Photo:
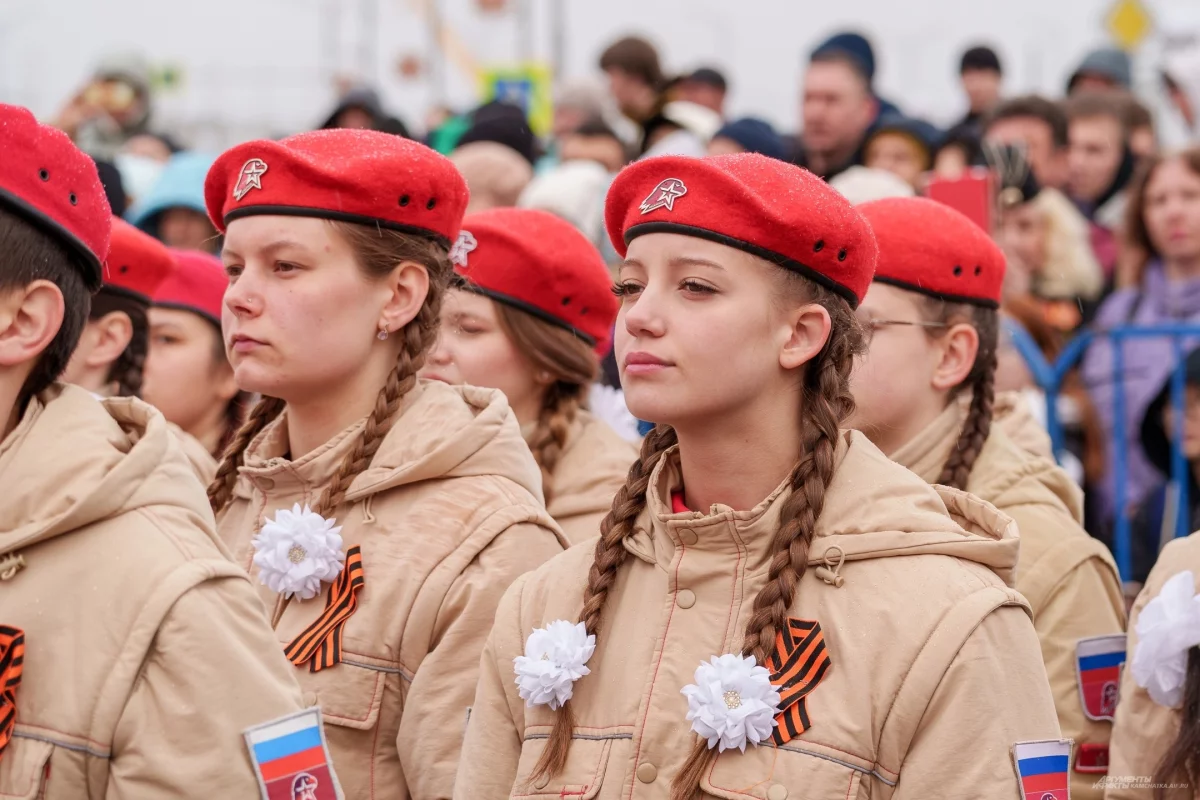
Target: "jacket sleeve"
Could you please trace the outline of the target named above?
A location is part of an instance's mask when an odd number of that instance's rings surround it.
[[[430,648],[416,672],[408,690],[396,744],[410,797],[432,800],[451,797],[468,714],[475,692],[481,656],[502,594],[521,575],[563,551],[553,531],[534,524],[523,523],[511,526],[496,537],[452,584],[439,611]]]
[[[1018,606],[1003,606],[989,614],[966,640],[944,674],[925,711],[902,765],[893,800],[924,800],[935,797],[985,800],[1022,797],[1010,749],[1016,742],[1061,739],[1036,635],[1025,611]]]
[[[1154,594],[1145,589],[1139,596],[1132,610],[1127,640],[1126,668],[1122,672],[1120,692],[1110,743],[1110,759],[1105,800],[1151,800],[1154,793],[1149,787],[1159,761],[1171,745],[1178,734],[1180,723],[1180,711],[1157,704],[1142,687],[1137,685],[1131,668],[1137,644],[1136,624],[1141,611]]]
[[[152,797],[259,797],[259,787],[243,736],[243,730],[303,709],[302,692],[262,612],[262,605],[246,578],[221,578],[200,583],[182,594],[162,621],[115,729],[107,797],[111,800]]]
[[[481,660],[479,677],[455,784],[454,800],[473,800],[484,797],[508,797],[515,783],[523,744],[525,706],[515,689],[512,658],[524,651],[520,612],[522,591],[525,581],[523,577],[513,584],[502,599]]]
[[[1076,664],[1076,646],[1079,639],[1124,633],[1124,604],[1118,579],[1104,559],[1089,558],[1068,573],[1036,614],[1034,625],[1039,639],[1063,737],[1074,740],[1076,754],[1083,744],[1107,744],[1111,733],[1111,722],[1090,720],[1084,713]],[[1076,772],[1072,763],[1071,780],[1071,795],[1074,800],[1100,800],[1104,789],[1096,786],[1099,775]]]

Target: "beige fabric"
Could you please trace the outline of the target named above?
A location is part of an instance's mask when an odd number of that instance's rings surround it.
[[[993,426],[1004,432],[1007,437],[1028,454],[1053,461],[1052,444],[1048,433],[1043,425],[1035,418],[1030,410],[1027,398],[1019,392],[1003,392],[996,395],[993,408]]]
[[[1075,739],[1077,753],[1081,744],[1105,744],[1109,739],[1112,723],[1092,721],[1085,716],[1077,677],[1076,644],[1080,639],[1123,632],[1125,620],[1123,596],[1116,566],[1106,547],[1082,529],[1082,492],[1054,463],[1031,455],[1007,436],[1002,425],[994,428],[973,468],[965,490],[989,502],[1016,521],[1021,543],[1015,587],[1027,598],[1031,606],[1064,737]],[[970,397],[961,397],[919,435],[892,456],[896,462],[905,465],[930,483],[937,480],[962,428]],[[1103,791],[1095,787],[1097,776],[1073,771],[1071,793],[1074,800],[1099,800]]]
[[[258,797],[257,784],[242,735],[244,729],[302,709],[302,696],[292,669],[280,655],[251,584],[216,539],[206,498],[160,413],[131,397],[97,401],[81,388],[55,386],[33,401],[16,429],[0,445],[0,557],[21,556],[25,566],[0,584],[0,623],[21,628],[27,637],[24,675],[17,692],[16,734],[0,761],[0,797],[76,800],[83,798]]]
[[[1127,645],[1127,658],[1121,681],[1120,698],[1112,733],[1109,775],[1114,784],[1105,791],[1105,800],[1152,800],[1153,790],[1135,784],[1138,779],[1148,782],[1154,775],[1158,765],[1179,732],[1180,710],[1159,705],[1134,680],[1131,667],[1138,640],[1136,631],[1137,621],[1142,611],[1151,600],[1157,597],[1166,581],[1182,571],[1189,570],[1200,577],[1200,532],[1171,541],[1162,551],[1131,611]],[[1192,797],[1200,797],[1200,787],[1194,787]]]
[[[219,465],[208,450],[195,438],[173,423],[168,422],[168,428],[178,441],[190,465],[203,486],[207,487],[215,477]]]
[[[561,552],[566,542],[540,501],[540,475],[503,395],[494,390],[421,382],[403,401],[398,418],[368,468],[356,478],[337,517],[346,548],[361,544],[365,584],[356,611],[343,628],[343,663],[313,674],[307,667],[292,668],[308,699],[321,704],[330,747],[348,798],[449,798],[482,648],[500,596],[515,578]],[[296,503],[314,503],[360,434],[364,419],[317,450],[295,461],[287,460],[287,411],[250,444],[233,504],[220,518],[219,531],[240,563],[254,574],[252,536],[265,518]],[[265,586],[258,586],[282,649],[322,614],[325,597],[285,602]]]
[[[796,798],[828,800],[851,798],[1019,797],[1010,748],[1015,741],[1058,738],[1058,726],[1027,605],[1002,579],[1016,563],[1018,543],[1010,520],[967,493],[933,489],[889,460],[860,434],[848,432],[837,450],[837,469],[790,615],[820,622],[833,666],[806,699],[812,728],[782,748],[754,747],[722,753],[704,786],[708,795],[723,798]],[[527,709],[514,684],[513,662],[531,631],[557,619],[577,620],[593,555],[590,546],[576,547],[516,582],[502,600],[486,650],[455,792],[455,798],[664,798],[691,745],[686,700],[679,694],[703,659],[740,649],[754,598],[766,582],[771,543],[789,488],[785,482],[753,510],[735,511],[718,504],[705,513],[671,513],[670,497],[681,481],[675,449],[657,466],[624,563],[604,609],[590,673],[574,686],[575,736],[565,770],[539,789],[528,782],[555,715],[544,706]],[[840,587],[823,582],[814,567],[844,552]],[[947,515],[950,504],[962,525]]]
[[[586,412],[581,412],[571,427],[566,444],[552,475],[553,484],[547,509],[572,544],[598,536],[600,523],[610,510],[614,494],[625,482],[629,468],[638,455],[638,447],[620,437],[608,424]]]

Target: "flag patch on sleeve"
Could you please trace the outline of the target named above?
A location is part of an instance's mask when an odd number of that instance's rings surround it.
[[[338,794],[324,735],[319,708],[312,708],[245,730],[244,736],[259,782],[262,800],[337,800]]]
[[[1048,740],[1016,743],[1012,748],[1012,755],[1017,774],[1020,800],[1069,800],[1069,770],[1072,740]]]
[[[1078,640],[1076,648],[1077,677],[1085,716],[1094,721],[1112,721],[1118,700],[1121,674],[1126,658],[1126,635],[1116,634]]]

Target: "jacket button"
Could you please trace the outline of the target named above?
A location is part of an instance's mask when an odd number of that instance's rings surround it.
[[[644,783],[651,783],[655,781],[657,776],[657,769],[655,765],[648,762],[644,762],[638,766],[636,773],[638,780]]]
[[[698,540],[698,535],[694,530],[687,528],[679,530],[679,538],[684,545],[691,546],[696,544]]]
[[[685,589],[678,591],[676,601],[678,606],[683,609],[688,609],[695,605],[696,600],[696,596],[694,592],[690,590]]]
[[[788,791],[786,787],[780,784],[774,784],[768,789],[767,796],[767,800],[786,800],[788,795]]]
[[[550,780],[550,775],[541,775],[535,783],[535,788],[540,790],[545,788],[549,784]]]

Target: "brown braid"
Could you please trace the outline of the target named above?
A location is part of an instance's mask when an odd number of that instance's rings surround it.
[[[1179,783],[1195,786],[1200,777],[1200,648],[1192,647],[1188,652],[1182,703],[1179,713],[1180,726],[1177,734],[1155,769],[1154,778],[1154,800],[1165,800],[1168,785]],[[1188,792],[1182,796],[1193,796]]]
[[[529,446],[542,472],[544,501],[549,504],[553,493],[553,476],[558,460],[566,446],[570,426],[581,408],[585,406],[588,389],[598,376],[600,365],[592,346],[568,330],[539,319],[526,312],[493,300],[500,328],[536,370],[547,373],[555,379],[544,393],[536,427],[529,439]]]
[[[323,516],[332,516],[344,500],[346,492],[357,475],[367,468],[391,426],[401,399],[414,387],[426,353],[434,340],[442,302],[452,271],[446,249],[433,241],[416,235],[371,226],[329,221],[328,225],[351,246],[364,273],[371,279],[379,280],[391,274],[398,265],[406,261],[421,264],[429,274],[429,289],[420,311],[398,334],[402,340],[397,362],[377,396],[376,403],[359,438],[312,509]],[[255,435],[283,410],[283,401],[265,397],[255,408],[227,450],[209,492],[210,502],[218,513],[229,503],[246,448]]]
[[[927,320],[943,323],[946,327],[925,329],[928,336],[938,337],[946,335],[949,326],[961,323],[971,324],[978,333],[979,347],[972,367],[967,377],[954,392],[972,391],[969,409],[957,442],[945,465],[937,483],[965,491],[974,464],[983,448],[991,431],[995,393],[995,377],[998,361],[999,329],[999,314],[997,310],[973,305],[948,303],[927,297],[922,313]]]
[[[863,351],[865,338],[848,304],[829,290],[815,287],[810,291],[810,302],[819,303],[829,311],[832,323],[831,334],[822,352],[805,367],[803,390],[803,452],[791,475],[791,492],[783,502],[779,526],[772,543],[773,556],[769,565],[767,581],[754,600],[752,613],[747,625],[742,651],[763,666],[774,645],[776,632],[785,625],[800,583],[807,569],[809,551],[823,507],[826,490],[834,475],[836,447],[841,423],[853,412],[854,404],[849,382],[855,357]],[[672,783],[671,800],[691,800],[699,791],[701,780],[719,754],[698,736],[691,752]]]
[[[584,623],[588,634],[598,635],[604,603],[627,554],[623,541],[633,533],[633,523],[644,508],[650,477],[665,452],[677,443],[675,432],[668,426],[658,425],[644,439],[639,457],[630,467],[626,484],[619,489],[614,498],[612,508],[601,523],[601,535],[597,541],[593,563],[590,569],[579,620]],[[530,778],[532,782],[545,775],[553,776],[561,772],[566,762],[574,726],[571,704],[569,699],[557,712],[551,734]]]

